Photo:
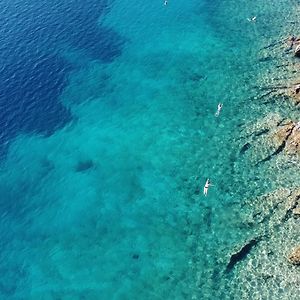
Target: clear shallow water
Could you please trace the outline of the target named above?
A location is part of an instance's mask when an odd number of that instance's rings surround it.
[[[165,8],[162,3],[118,2],[109,3],[68,1],[34,4],[29,1],[25,3],[2,3],[7,25],[15,18],[24,25],[24,32],[18,27],[8,26],[5,45],[14,45],[15,52],[6,47],[2,59],[9,71],[3,74],[9,84],[3,88],[3,123],[2,130],[3,144],[10,142],[0,173],[1,209],[1,273],[0,292],[3,299],[215,299],[239,297],[245,283],[224,274],[224,261],[231,248],[254,234],[244,224],[238,203],[243,197],[268,190],[272,177],[258,185],[251,180],[264,174],[264,170],[249,170],[246,162],[236,163],[238,150],[232,142],[240,125],[263,115],[266,109],[248,101],[258,92],[252,88],[271,66],[257,63],[258,49],[279,33],[270,22],[285,7],[279,3],[276,9],[272,3],[255,1],[247,7],[240,1],[227,2],[217,1],[173,1]],[[215,185],[210,189],[208,198],[202,197],[202,188],[206,177],[210,177]],[[215,118],[214,113],[219,100],[225,104],[220,118]],[[257,15],[261,21],[254,24],[247,22],[249,15]],[[37,35],[25,40],[27,30]],[[31,21],[33,16],[42,18],[37,24]],[[15,74],[21,74],[22,80],[16,80]]]

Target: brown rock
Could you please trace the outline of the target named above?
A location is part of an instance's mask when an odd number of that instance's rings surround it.
[[[296,153],[300,153],[300,131],[299,124],[294,124],[294,127],[291,134],[290,134],[289,138],[287,142],[286,149],[287,153],[292,154]]]
[[[249,125],[243,129],[243,133],[244,139],[240,139],[238,147],[240,148],[240,155],[244,155],[248,159],[255,165],[266,162],[277,157],[278,157],[281,163],[285,163],[286,159],[290,156],[300,155],[300,121],[298,120],[293,121],[289,119],[285,119],[276,115],[270,115],[265,118],[260,120],[254,124]]]
[[[275,144],[279,144],[283,145],[282,147],[287,154],[296,154],[296,153],[300,154],[300,123],[295,123],[291,121],[288,121],[284,126],[280,126],[276,127],[278,128],[275,132],[274,137],[274,141],[277,143]]]
[[[292,264],[296,265],[300,265],[300,246],[297,247],[289,254],[288,259]]]
[[[275,138],[277,141],[277,142],[281,144],[283,142],[287,140],[291,133],[293,129],[294,125],[292,121],[289,121],[289,122],[282,126],[279,126],[278,129],[275,134]]]

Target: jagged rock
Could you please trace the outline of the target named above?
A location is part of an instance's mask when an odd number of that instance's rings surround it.
[[[278,154],[285,149],[285,153],[291,154],[295,154],[300,148],[300,130],[297,128],[295,123],[291,121],[288,121],[285,125],[281,126],[279,126],[274,135],[276,142],[280,144],[276,151],[273,155]]]
[[[300,57],[300,45],[297,45],[297,46],[294,53],[296,57]]]
[[[282,153],[290,155],[300,154],[300,122],[296,123],[288,119],[284,119],[277,115],[271,115],[260,120],[255,125],[249,125],[245,130],[244,137],[247,139],[241,139],[239,147],[240,149],[240,154],[244,154],[256,165],[270,160]]]
[[[300,265],[300,246],[299,246],[296,248],[289,254],[288,259],[291,263],[296,265]]]
[[[278,144],[282,144],[283,142],[287,140],[290,135],[291,134],[294,127],[295,126],[293,122],[289,120],[290,121],[284,122],[286,123],[282,126],[277,126],[277,130],[275,132],[274,137],[276,140]]]
[[[269,135],[266,136],[263,142],[264,142],[264,147],[268,149],[269,149],[269,154],[262,159],[256,164],[268,161],[283,151],[287,149],[287,142],[290,141],[289,139],[292,134],[295,125],[292,121],[288,120],[287,121],[283,120],[282,121],[278,123],[276,127],[271,130]]]
[[[300,131],[298,128],[294,128],[291,135],[290,136],[287,142],[286,147],[286,152],[290,154],[300,153]]]
[[[292,133],[295,126],[295,125],[292,121],[288,121],[288,122],[281,126],[277,126],[278,129],[275,131],[274,136],[274,141],[270,140],[269,142],[270,146],[272,146],[276,148],[274,152],[269,155],[259,162],[264,162],[269,160],[274,156],[280,154],[284,149],[285,151],[288,140]]]

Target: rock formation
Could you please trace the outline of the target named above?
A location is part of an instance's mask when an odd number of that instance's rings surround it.
[[[243,136],[239,141],[239,155],[247,155],[249,160],[253,162],[254,166],[268,161],[274,158],[279,154],[283,154],[288,156],[293,155],[300,155],[300,121],[295,122],[291,120],[282,118],[278,115],[270,115],[260,120],[254,124],[246,125],[242,134]]]
[[[292,264],[296,265],[300,265],[300,246],[299,246],[296,248],[289,254],[288,259]]]

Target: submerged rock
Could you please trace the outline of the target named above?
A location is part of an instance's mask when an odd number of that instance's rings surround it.
[[[247,142],[247,143],[243,145],[240,151],[240,154],[244,154],[251,146],[251,144]]]
[[[300,265],[300,246],[299,246],[296,248],[289,254],[288,259],[292,264],[296,265]]]
[[[230,272],[237,263],[245,258],[250,252],[253,247],[258,243],[259,239],[252,239],[244,244],[240,249],[232,254],[231,255],[229,263],[227,264],[226,271],[229,272]]]
[[[298,230],[298,223],[294,219],[300,217],[300,188],[296,188],[294,189],[278,189],[260,196],[254,198],[248,201],[245,205],[249,207],[249,219],[256,228],[255,231],[259,233],[259,241],[264,240],[268,241],[267,246],[268,248],[270,245],[270,241],[274,241],[274,237],[281,231],[285,232],[285,228],[289,228],[288,230],[289,234],[281,234],[281,241],[286,243],[286,240],[290,240],[294,239],[294,233],[291,233],[290,229]],[[300,245],[292,251],[288,257],[289,261],[294,264],[300,265]],[[232,264],[230,260],[229,266]],[[250,246],[252,244],[250,240]]]
[[[133,253],[132,258],[137,260],[138,258],[139,260],[139,254],[134,254]]]
[[[260,227],[260,224],[263,224],[263,230],[262,235],[265,235],[266,233],[271,231],[278,226],[280,226],[292,217],[296,217],[297,209],[299,208],[300,188],[292,190],[288,189],[278,189],[271,192],[246,201],[244,204],[250,208],[249,215],[247,222]]]
[[[83,172],[88,170],[92,168],[93,166],[94,168],[94,164],[92,160],[84,160],[86,161],[82,161],[78,162],[78,163],[75,169],[77,173],[78,172]]]

